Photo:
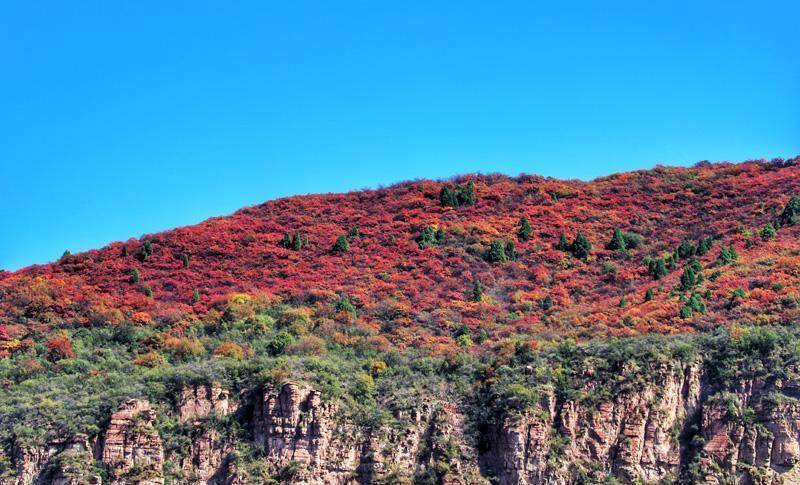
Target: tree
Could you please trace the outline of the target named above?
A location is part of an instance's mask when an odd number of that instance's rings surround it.
[[[623,233],[619,228],[615,228],[611,239],[607,245],[606,244],[606,249],[613,250],[624,251],[628,248]]]
[[[484,290],[482,282],[478,279],[475,279],[473,283],[472,295],[472,301],[479,302],[483,300]]]
[[[649,302],[653,300],[654,296],[654,291],[652,287],[650,288],[648,288],[645,295],[645,302]]]
[[[445,185],[441,188],[439,197],[440,199],[440,204],[444,207],[458,208],[458,202],[455,191],[454,191],[452,186],[448,184],[449,185]]]
[[[200,294],[198,290],[194,288],[193,293],[193,303],[198,303],[200,299]]]
[[[130,280],[131,283],[138,283],[140,280],[140,276],[139,272],[137,268],[131,268],[133,269],[129,270]]]
[[[515,245],[513,241],[508,241],[506,244],[505,250],[507,257],[509,261],[515,261],[516,259]]]
[[[720,266],[729,264],[737,260],[738,260],[738,254],[733,246],[727,247],[721,247],[720,253],[716,262],[716,265]]]
[[[539,307],[544,311],[547,311],[553,307],[553,301],[550,295],[546,295],[539,303]]]
[[[64,260],[70,257],[71,256],[71,252],[67,249],[62,253],[61,260]]]
[[[571,251],[574,256],[580,259],[585,260],[588,256],[592,247],[591,243],[588,240],[579,230],[571,246]]]
[[[140,252],[137,258],[141,261],[145,261],[153,254],[152,244],[149,240],[145,240],[142,244]]]
[[[784,226],[795,225],[800,223],[800,197],[796,196],[792,196],[779,217],[779,225]]]
[[[504,263],[508,261],[508,259],[505,248],[506,246],[503,240],[495,240],[491,242],[490,247],[487,253],[486,258],[489,262],[494,263]]]
[[[474,185],[473,181],[469,181],[466,185],[461,185],[457,186],[457,201],[460,206],[467,206],[474,205],[476,201],[476,197],[474,189]]]
[[[520,226],[517,232],[519,239],[525,241],[529,240],[532,234],[532,228],[530,222],[528,218],[524,216],[520,218],[519,224]]]
[[[127,257],[128,255],[128,250],[126,245],[123,245],[121,251],[121,256],[123,257]]]
[[[334,244],[333,249],[334,252],[345,253],[349,251],[349,244],[346,235],[342,234],[343,235],[339,235]]]
[[[685,239],[681,241],[681,242],[677,249],[677,254],[678,258],[683,259],[688,259],[696,255],[697,248],[689,241]]]
[[[284,234],[280,244],[280,246],[286,249],[291,249],[292,247],[292,240],[290,235],[288,232],[284,232]]]
[[[436,232],[432,226],[426,226],[422,231],[417,239],[418,244],[421,249],[423,249],[437,245],[437,241]]]
[[[697,245],[696,252],[697,256],[703,256],[709,252],[713,245],[713,238],[709,236],[710,237],[704,237],[699,240]]]
[[[294,232],[291,242],[291,246],[293,250],[298,251],[302,249],[304,245],[304,241],[303,236],[301,236],[298,232]]]
[[[189,255],[184,253],[183,255],[182,253],[182,262],[183,268],[188,268],[189,266]]]
[[[151,286],[146,286],[144,290],[145,290],[145,293],[146,297],[151,298],[153,297],[153,291]]]
[[[648,264],[648,271],[653,279],[657,280],[664,276],[668,274],[666,261],[663,257],[650,260]]]
[[[570,245],[566,237],[565,233],[562,232],[560,236],[559,242],[555,245],[555,249],[566,252],[570,251]]]
[[[766,240],[774,238],[776,235],[776,230],[772,223],[768,223],[761,229],[760,233],[761,237]]]
[[[437,244],[439,244],[444,240],[445,234],[445,233],[442,227],[441,226],[437,228],[435,235],[435,239]]]

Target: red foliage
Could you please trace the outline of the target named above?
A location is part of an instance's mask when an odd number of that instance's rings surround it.
[[[381,332],[394,345],[449,345],[452,330],[462,325],[497,336],[518,332],[567,334],[578,336],[685,331],[735,320],[786,321],[798,318],[800,259],[800,226],[780,228],[775,239],[759,238],[758,230],[773,219],[792,194],[800,193],[800,164],[758,162],[702,164],[692,168],[659,168],[603,177],[590,182],[556,180],[535,176],[465,176],[456,181],[474,180],[478,203],[456,209],[439,205],[440,181],[407,182],[381,189],[348,193],[289,197],[241,210],[228,216],[67,257],[55,263],[32,267],[0,277],[0,316],[33,324],[69,319],[96,323],[106,317],[114,325],[123,317],[141,324],[165,317],[175,322],[208,314],[215,318],[247,318],[253,307],[230,299],[238,293],[267,295],[319,310],[347,297],[357,309],[358,321],[331,314],[330,324]],[[681,302],[671,291],[679,285],[680,269],[655,282],[641,260],[673,251],[683,238],[695,241],[704,236],[715,236],[715,247],[700,260],[705,267],[715,260],[722,245],[735,247],[740,256],[738,263],[719,268],[718,279],[706,282],[708,311],[685,320],[677,317]],[[579,229],[594,246],[587,262],[552,248],[562,231],[572,238]],[[503,264],[489,264],[482,256],[491,241],[500,238],[515,241],[517,260]],[[615,228],[641,234],[646,242],[626,254],[604,249]],[[427,225],[443,228],[446,236],[440,244],[422,249],[415,239]],[[331,252],[335,238],[356,226],[361,236],[350,238],[349,253]],[[280,244],[285,232],[307,235],[308,244],[296,252]],[[516,239],[519,217],[527,216],[533,228],[530,240]],[[484,283],[484,301],[471,302],[470,293],[475,279]],[[729,305],[730,291],[740,287],[749,294],[739,305]],[[662,287],[651,301],[643,301],[646,289]],[[554,306],[546,310],[538,303],[548,295]],[[143,256],[144,242],[150,242],[151,254]],[[131,269],[138,269],[139,282],[132,282]],[[339,341],[350,338],[331,331]]]

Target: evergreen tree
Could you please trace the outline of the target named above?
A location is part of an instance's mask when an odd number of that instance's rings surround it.
[[[144,290],[145,290],[145,293],[146,297],[151,298],[153,297],[153,292],[152,287],[148,286],[146,286]]]
[[[516,259],[515,245],[513,241],[509,241],[506,243],[505,252],[507,257],[509,261],[515,261]]]
[[[709,252],[713,244],[713,238],[709,236],[710,237],[704,237],[699,240],[697,245],[696,254],[699,256],[703,256]]]
[[[652,287],[650,288],[648,288],[645,295],[645,302],[649,302],[653,300],[654,296],[654,291]]]
[[[418,244],[421,249],[424,249],[430,247],[435,246],[437,242],[436,233],[432,226],[426,226],[422,231],[420,235],[417,239]]]
[[[716,264],[720,266],[729,264],[737,260],[738,260],[738,254],[733,246],[727,247],[722,247],[719,254]]]
[[[188,268],[189,266],[189,258],[188,254],[184,254],[186,253],[182,254],[182,262],[183,268]]]
[[[472,301],[479,302],[483,300],[484,290],[482,282],[478,279],[475,279],[473,283],[472,295]]]
[[[121,251],[121,256],[123,257],[127,257],[128,255],[128,250],[126,245],[123,245]]]
[[[589,256],[592,245],[584,235],[579,231],[578,232],[570,248],[573,255],[578,258],[585,260]]]
[[[349,244],[346,235],[342,234],[343,235],[339,235],[334,244],[333,249],[334,252],[345,253],[349,251]]]
[[[291,249],[292,247],[292,240],[290,235],[288,232],[284,232],[284,233],[280,246],[286,249]]]
[[[198,290],[196,289],[194,289],[193,294],[193,303],[198,303],[200,299],[200,294]]]
[[[349,229],[348,233],[348,237],[352,239],[359,238],[361,237],[361,234],[359,228],[354,226]]]
[[[606,249],[624,251],[628,248],[624,236],[622,232],[619,228],[615,228],[611,239],[607,245],[606,244]]]
[[[517,232],[519,239],[525,241],[529,240],[532,234],[532,228],[530,222],[528,218],[524,216],[520,218],[519,224],[520,226]]]
[[[649,274],[653,277],[653,279],[657,280],[664,276],[668,275],[667,266],[664,258],[658,258],[650,261],[648,265],[648,270]]]
[[[436,231],[435,236],[435,240],[437,244],[439,244],[444,240],[445,234],[445,233],[442,227],[438,227]]]
[[[505,249],[505,245],[504,241],[500,240],[494,240],[491,244],[486,257],[487,260],[492,263],[504,263],[508,261],[508,258]]]
[[[452,186],[448,184],[449,185],[445,185],[441,188],[439,197],[440,199],[440,204],[444,207],[458,208],[458,202],[455,191],[453,190]]]
[[[688,240],[684,239],[680,244],[677,249],[677,254],[678,258],[683,259],[688,259],[692,257],[696,254],[696,247]]]
[[[301,236],[298,232],[294,232],[291,243],[292,247],[293,250],[298,251],[302,249],[303,245],[303,240]]]
[[[467,206],[474,205],[476,201],[476,197],[474,189],[474,184],[471,180],[465,185],[459,185],[457,188],[457,194],[456,194],[458,205],[463,206]]]
[[[133,283],[138,283],[140,280],[140,276],[139,272],[137,268],[132,268],[129,272],[130,278],[130,282]]]
[[[795,225],[800,223],[800,197],[796,196],[792,196],[779,217],[779,225],[784,226]]]
[[[772,223],[768,223],[761,229],[760,234],[762,238],[766,240],[774,238],[776,235],[776,230]]]
[[[560,236],[559,242],[555,245],[555,249],[562,251],[566,251],[564,252],[570,251],[570,245],[566,237],[565,233],[562,232]]]
[[[550,295],[546,295],[539,303],[539,307],[544,311],[547,311],[553,307],[553,301]]]

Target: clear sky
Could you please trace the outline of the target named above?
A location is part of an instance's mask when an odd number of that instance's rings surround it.
[[[87,1],[5,1],[0,4],[0,266],[8,269],[55,260],[67,248],[75,252],[232,212],[239,207],[286,195],[350,190],[416,178],[441,178],[468,172],[532,173],[581,179],[663,163],[688,164],[701,160],[734,160],[800,155],[800,1],[493,2],[489,1],[315,2]]]

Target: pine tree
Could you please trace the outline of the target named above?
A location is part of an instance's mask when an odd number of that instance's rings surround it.
[[[517,232],[519,239],[525,241],[529,240],[532,234],[532,228],[530,222],[528,218],[524,216],[520,218],[519,224],[520,226]]]
[[[658,258],[650,261],[648,267],[648,271],[653,278],[653,279],[657,280],[664,276],[668,275],[667,266],[664,258]]]
[[[349,251],[349,244],[346,235],[343,234],[338,236],[333,247],[333,252],[345,253]]]
[[[544,311],[547,311],[553,307],[553,301],[550,295],[546,295],[539,303],[539,307]]]
[[[697,245],[696,254],[699,256],[703,256],[708,253],[713,245],[713,238],[709,236],[710,237],[704,237],[699,240]]]
[[[566,237],[565,233],[562,232],[560,236],[559,242],[555,245],[555,249],[562,251],[566,251],[564,252],[570,251],[570,245]]]
[[[184,253],[182,256],[182,262],[183,268],[188,268],[189,266],[189,255]]]
[[[146,287],[145,288],[145,293],[146,297],[151,298],[153,297],[153,292],[152,287],[148,286]]]
[[[445,234],[445,233],[442,227],[438,227],[436,231],[435,236],[436,243],[439,244],[444,240]]]
[[[453,190],[452,186],[448,184],[443,186],[440,191],[440,203],[443,207],[447,207],[458,208],[458,202],[455,191]]]
[[[579,231],[578,232],[570,248],[573,255],[578,258],[585,260],[589,256],[592,245],[584,235]]]
[[[654,291],[652,287],[650,288],[648,288],[645,295],[645,302],[649,302],[653,300],[654,296]]]
[[[720,266],[729,264],[737,260],[738,260],[738,254],[733,246],[727,247],[721,247],[720,253],[716,262],[716,265]]]
[[[476,198],[474,188],[474,184],[471,180],[465,185],[459,185],[457,188],[457,201],[460,206],[469,206],[475,204]]]
[[[298,232],[294,232],[291,242],[291,246],[293,250],[298,251],[302,249],[303,245],[302,237],[301,236]]]
[[[505,249],[505,245],[504,241],[500,240],[494,240],[490,245],[486,258],[489,262],[494,263],[504,263],[508,261],[508,258]]]
[[[760,234],[762,238],[766,240],[774,238],[776,236],[776,232],[775,228],[772,223],[768,223],[761,229]]]
[[[792,196],[779,217],[779,225],[784,226],[794,225],[800,223],[800,197],[796,196]]]
[[[696,247],[688,240],[684,239],[680,244],[677,249],[677,254],[678,258],[683,259],[688,259],[692,257],[696,254]]]
[[[198,290],[196,289],[194,289],[193,294],[193,301],[194,303],[198,303],[200,299],[200,294]]]
[[[127,257],[128,255],[128,251],[127,246],[123,245],[121,251],[121,256],[123,257]]]
[[[507,257],[509,261],[515,261],[516,259],[515,245],[513,241],[508,241],[506,244],[505,248],[505,252]]]
[[[430,247],[435,246],[437,242],[436,237],[436,233],[432,226],[426,226],[422,231],[417,239],[418,244],[421,249],[424,249]]]
[[[483,300],[484,290],[482,282],[478,279],[475,279],[473,283],[472,295],[472,301],[479,302]]]
[[[130,278],[130,282],[133,283],[138,283],[140,280],[140,276],[139,272],[137,268],[132,268],[129,272]]]
[[[291,249],[292,247],[292,242],[290,234],[287,232],[285,232],[281,241],[281,247],[285,248],[286,249]]]
[[[619,228],[615,228],[611,239],[607,245],[606,244],[606,249],[624,251],[628,248],[624,236],[622,232]]]

